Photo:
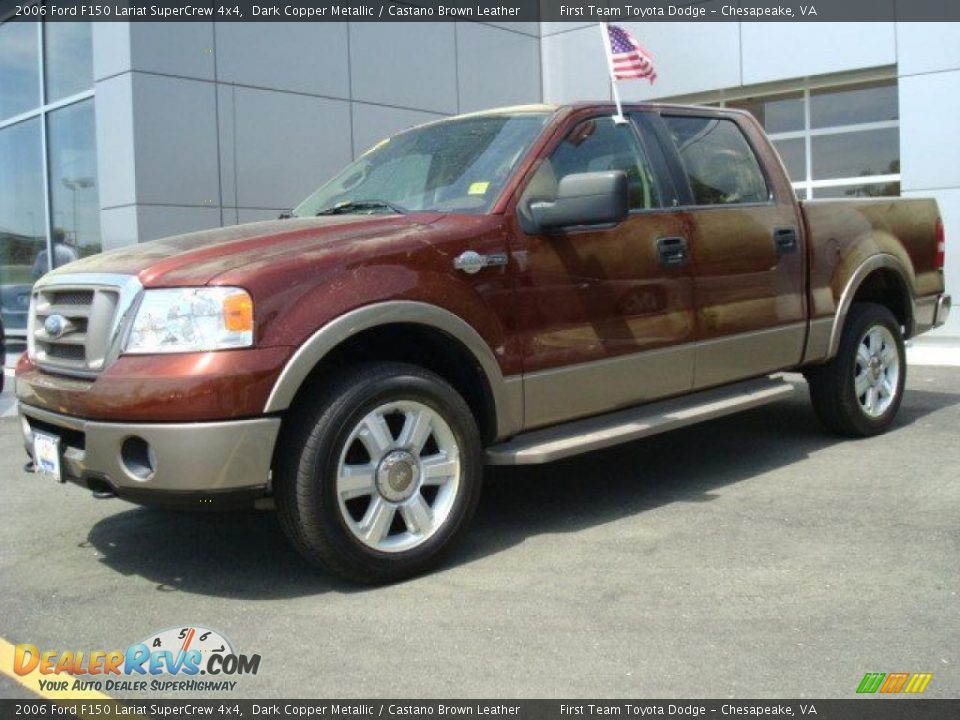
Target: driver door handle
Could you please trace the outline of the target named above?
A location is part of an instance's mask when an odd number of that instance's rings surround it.
[[[671,268],[680,267],[686,265],[689,259],[688,250],[688,244],[686,238],[676,236],[659,238],[656,242],[659,261],[661,265],[666,268]]]

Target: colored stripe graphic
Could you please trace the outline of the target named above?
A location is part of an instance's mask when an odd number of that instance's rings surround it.
[[[900,672],[891,674],[879,673],[866,673],[855,691],[859,694],[871,694],[875,693],[894,694],[902,693],[918,694],[923,693],[932,679],[932,673],[913,673]]]
[[[875,693],[879,688],[885,676],[885,673],[866,673],[856,691],[858,693]]]
[[[903,692],[908,693],[923,693],[932,678],[932,673],[914,673],[907,684],[907,685]]]
[[[895,693],[899,693],[904,685],[909,675],[908,673],[901,672],[899,673],[890,673],[878,692],[882,693],[886,693],[890,694]]]

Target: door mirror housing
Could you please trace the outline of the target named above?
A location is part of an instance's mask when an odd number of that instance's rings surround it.
[[[625,219],[629,213],[628,187],[626,175],[621,171],[603,171],[571,174],[564,177],[558,182],[556,199],[552,201],[534,201],[529,206],[529,213],[536,226],[535,231],[548,232],[584,226],[614,225]]]

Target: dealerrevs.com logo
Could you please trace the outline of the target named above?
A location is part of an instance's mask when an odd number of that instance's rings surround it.
[[[233,691],[238,683],[234,677],[257,674],[261,659],[260,654],[240,654],[235,652],[229,640],[216,631],[198,626],[188,626],[168,629],[151,635],[123,650],[96,651],[66,650],[43,650],[32,644],[18,644],[15,648],[13,671],[20,677],[39,673],[38,685],[41,690],[88,690],[130,692],[213,691]]]

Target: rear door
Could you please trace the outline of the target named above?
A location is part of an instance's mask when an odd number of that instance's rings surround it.
[[[521,218],[532,201],[554,199],[558,181],[567,174],[621,169],[629,179],[631,212],[628,219],[614,227],[588,228],[556,234],[526,233],[518,223],[511,244],[516,270],[517,309],[524,364],[525,427],[530,428],[599,413],[690,390],[693,380],[694,325],[691,270],[681,247],[671,243],[683,235],[683,218],[671,210],[676,198],[661,149],[645,145],[633,123],[615,124],[609,115],[589,117],[583,114],[556,139],[523,187],[516,209]]]
[[[694,111],[674,111],[651,117],[650,126],[666,152],[680,197],[680,210],[685,217],[692,260],[697,341],[693,387],[703,388],[777,371],[800,363],[806,335],[805,256],[804,239],[793,194],[777,158],[758,130],[742,115],[699,115]]]

